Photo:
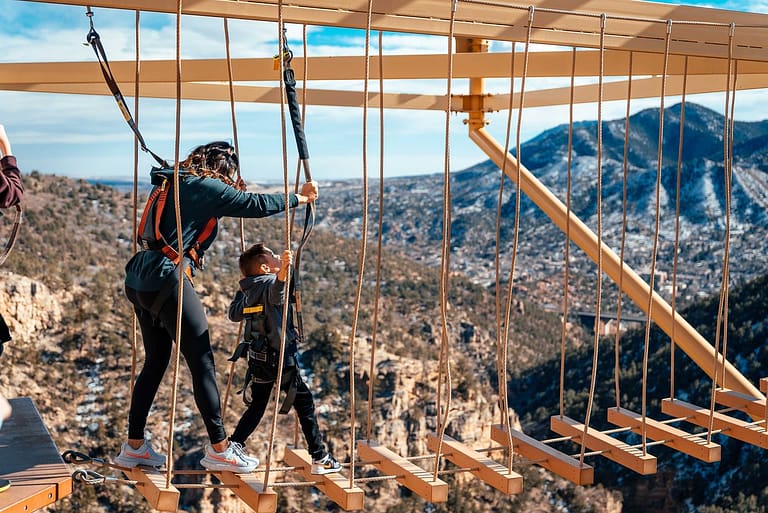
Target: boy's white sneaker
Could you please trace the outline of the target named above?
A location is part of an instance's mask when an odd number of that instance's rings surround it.
[[[127,442],[123,442],[120,453],[115,459],[116,463],[121,466],[131,468],[142,465],[147,466],[157,467],[165,465],[166,461],[166,456],[155,452],[145,439],[141,445],[137,450],[130,446]]]
[[[311,468],[311,474],[316,475],[320,475],[338,472],[342,469],[341,464],[334,458],[330,454],[326,453],[324,457],[318,460],[313,460]]]
[[[259,462],[258,458],[248,456],[240,443],[230,441],[228,447],[222,452],[218,452],[213,449],[210,444],[206,444],[203,458],[201,459],[200,464],[208,470],[230,471],[237,473],[250,473],[258,466]]]

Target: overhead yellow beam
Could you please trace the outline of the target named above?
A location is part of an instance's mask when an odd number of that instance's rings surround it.
[[[426,110],[445,111],[447,106],[446,95],[369,92],[368,104],[375,109],[382,100],[386,109]],[[102,96],[111,94],[104,83],[0,83],[0,90],[51,93],[78,94]],[[363,108],[365,95],[359,91],[308,89],[305,97],[307,105]],[[477,103],[472,103],[470,95],[453,95],[450,108],[454,112],[468,112],[474,110],[484,112],[506,111],[509,107],[509,94],[483,94]],[[524,108],[568,105],[571,99],[570,87],[529,90],[525,95]],[[229,101],[229,86],[223,83],[184,83],[182,89],[182,98],[189,100]],[[276,87],[237,85],[233,87],[235,101],[242,102],[280,104],[280,90]],[[704,75],[688,78],[685,91],[688,95],[719,92],[725,89],[725,75]],[[631,99],[658,98],[661,92],[661,77],[633,79]],[[141,85],[140,93],[143,98],[175,99],[176,91],[175,83],[150,83]],[[602,98],[604,102],[627,100],[628,82],[624,81],[604,83]],[[599,99],[597,83],[574,87],[573,100],[575,104],[593,103]],[[736,86],[737,91],[768,88],[768,75],[739,76]],[[682,77],[667,77],[666,96],[678,96],[682,94]],[[512,104],[513,108],[519,107],[519,93],[515,93]],[[132,86],[125,91],[134,91]],[[304,91],[298,87],[299,95]]]
[[[87,83],[104,81],[96,58],[89,62],[0,63],[0,82],[27,83]],[[577,77],[597,77],[600,72],[599,51],[578,51],[574,69],[571,51],[533,52],[529,53],[526,77],[570,77],[572,68]],[[511,71],[512,55],[507,52],[490,53],[458,53],[453,56],[453,78],[498,78],[521,77],[524,71],[524,59],[521,51],[514,58],[515,71]],[[448,63],[446,54],[427,54],[423,55],[384,55],[382,66],[384,79],[443,79],[447,72]],[[308,57],[307,81],[362,80],[366,77],[364,56]],[[683,56],[671,56],[667,68],[667,75],[714,75],[728,73],[728,60],[703,57],[689,57],[687,65]],[[228,67],[225,59],[195,59],[182,61],[182,81],[187,82],[228,81]],[[279,75],[273,66],[273,58],[232,59],[233,81],[241,82],[276,81]],[[141,82],[175,82],[175,60],[147,60],[141,62]],[[661,74],[663,70],[663,55],[639,52],[632,55],[632,74],[636,76]],[[630,54],[622,51],[606,51],[603,60],[603,77],[628,76]],[[109,64],[117,82],[133,82],[135,75],[135,63],[131,61],[114,61]],[[768,62],[740,61],[738,69],[739,75],[768,74]],[[305,59],[296,57],[291,64],[298,79],[304,78]],[[369,78],[379,79],[379,59],[375,56],[371,58]]]
[[[387,2],[374,2],[371,24],[373,30],[427,34],[511,41],[526,41],[530,16],[529,6],[533,9],[531,41],[535,43],[597,48],[603,43],[604,48],[664,53],[668,19],[672,21],[670,48],[672,54],[693,55],[726,58],[731,53],[737,59],[768,61],[766,30],[768,15],[696,7],[621,0],[585,0],[576,5],[570,0],[531,0],[524,5],[505,0],[486,2],[458,1],[452,33],[450,24],[452,3],[441,0],[392,0]],[[286,23],[294,23],[364,29],[368,22],[368,0],[294,0],[288,5],[283,5],[282,18]],[[188,0],[182,3],[182,14],[270,21],[278,21],[278,0]],[[177,0],[89,0],[89,6],[168,13],[173,14],[177,12]],[[82,0],[46,0],[47,3],[83,5]],[[601,37],[602,16],[606,27]]]

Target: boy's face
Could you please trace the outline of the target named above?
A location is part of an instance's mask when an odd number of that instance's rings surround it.
[[[262,270],[266,273],[276,273],[280,271],[281,267],[281,261],[279,257],[271,250],[269,248],[265,248],[265,252],[264,255],[266,262],[262,264]]]

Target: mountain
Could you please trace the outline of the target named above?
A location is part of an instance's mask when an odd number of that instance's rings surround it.
[[[726,201],[723,166],[723,117],[715,111],[687,102],[684,113],[683,152],[680,183],[677,299],[681,305],[719,291],[726,235]],[[730,218],[729,261],[731,283],[742,283],[762,273],[768,241],[768,122],[734,122],[734,155]],[[496,221],[501,171],[490,160],[451,174],[451,268],[486,286],[495,282]],[[383,241],[389,247],[399,247],[418,260],[432,266],[439,266],[443,208],[443,175],[390,178],[384,182]],[[656,185],[658,158],[659,109],[646,109],[630,117],[626,201],[625,261],[642,275],[649,275],[655,231]],[[565,235],[523,194],[520,206],[520,225],[515,280],[521,295],[544,304],[559,306],[562,302]],[[665,109],[659,210],[660,218],[656,285],[670,299],[674,256],[678,149],[682,104]],[[617,254],[621,251],[624,185],[623,170],[625,119],[602,123],[602,238]],[[597,122],[574,123],[571,171],[571,209],[595,232],[597,228]],[[521,145],[521,162],[565,204],[567,200],[568,125],[557,126]],[[329,231],[359,237],[362,218],[360,181],[347,181],[325,186],[317,224]],[[576,308],[595,309],[596,267],[580,249],[571,244],[571,297]],[[514,184],[504,179],[499,243],[503,282],[509,276],[516,206]],[[370,182],[369,222],[371,241],[377,234],[379,184]],[[617,291],[609,285],[602,291],[615,302]]]
[[[381,261],[381,295],[374,339],[374,293],[377,265],[375,239],[369,239],[357,318],[355,301],[361,258],[360,181],[322,183],[317,226],[302,258],[303,313],[306,337],[300,361],[317,399],[320,423],[336,456],[343,460],[349,452],[351,392],[355,396],[357,439],[367,430],[368,383],[375,384],[370,419],[373,438],[404,456],[427,455],[426,437],[437,428],[438,357],[442,343],[440,252],[442,232],[442,176],[388,179],[384,186],[385,212]],[[73,449],[103,458],[115,455],[125,434],[133,340],[132,313],[122,290],[123,268],[132,251],[134,203],[130,193],[109,186],[34,172],[25,176],[25,220],[17,246],[0,271],[0,307],[15,336],[0,360],[0,391],[9,396],[32,396],[60,450]],[[450,483],[448,503],[431,505],[392,482],[364,483],[367,510],[406,513],[561,511],[613,513],[643,511],[651,490],[665,499],[665,507],[700,513],[751,511],[743,504],[766,499],[757,486],[765,476],[758,451],[727,442],[722,464],[699,468],[680,455],[668,457],[661,473],[639,479],[598,459],[600,481],[593,487],[577,487],[533,465],[520,465],[526,488],[520,496],[506,497],[447,463],[444,477]],[[451,363],[451,411],[447,434],[473,447],[491,447],[487,428],[500,417],[496,303],[493,290],[496,213],[500,172],[490,161],[452,174],[451,266],[446,293],[446,330]],[[561,338],[563,236],[528,199],[521,202],[520,250],[511,305],[508,358],[510,402],[522,430],[545,438],[546,417],[556,411],[556,380]],[[752,378],[765,369],[765,250],[764,161],[760,149],[765,136],[763,123],[737,125],[732,211],[731,284],[738,283],[728,310],[732,336],[727,357]],[[707,202],[704,206],[681,200],[680,285],[684,314],[707,337],[713,337],[717,297],[723,254],[723,187],[718,185],[718,114],[687,104],[685,126],[703,133],[690,137],[699,149],[684,167],[686,197]],[[275,249],[284,245],[284,216],[250,221],[222,220],[219,237],[207,254],[209,266],[195,281],[209,318],[222,396],[231,370],[226,359],[236,345],[238,326],[224,317],[237,282],[241,226],[246,245],[262,239]],[[629,120],[633,137],[627,258],[641,272],[647,267],[652,241],[656,158],[653,111],[640,112]],[[198,468],[205,433],[195,409],[188,372],[181,363],[173,464],[180,468]],[[564,125],[523,145],[522,161],[563,198],[567,129]],[[573,171],[573,203],[585,222],[594,227],[595,159],[595,123],[579,123]],[[78,485],[74,494],[51,509],[58,513],[148,511],[145,500],[121,487]],[[616,249],[620,241],[622,174],[623,137],[606,137],[604,170],[605,236]],[[568,407],[577,413],[586,398],[592,336],[576,322],[568,322]],[[243,506],[222,490],[184,489],[181,508],[192,513],[238,511]],[[575,304],[594,305],[595,266],[573,248],[569,296]],[[281,512],[338,510],[323,495],[300,488],[279,490]],[[670,273],[675,186],[664,181],[660,268]],[[158,450],[164,450],[171,389],[170,371],[147,424]],[[516,195],[506,179],[502,201],[502,281],[507,281]],[[664,336],[652,331],[652,376],[648,389],[656,400],[668,391]],[[632,333],[622,351],[623,383],[627,397],[638,398],[638,350],[644,342]],[[679,385],[689,394],[706,392],[707,380],[681,356]],[[235,391],[242,384],[244,369],[235,367],[226,425],[231,427],[244,408]],[[276,458],[293,438],[293,418],[278,417]],[[269,417],[249,443],[248,450],[263,458],[267,449]],[[600,407],[611,397],[610,363],[600,359]],[[377,229],[377,190],[373,184],[369,222],[372,236]],[[604,123],[604,133],[623,130],[624,120]],[[670,108],[665,138],[674,132],[674,108]],[[676,156],[665,162],[665,176],[676,169]],[[610,286],[605,289],[607,309],[613,308]],[[369,366],[373,340],[377,341],[374,365]],[[493,450],[489,454],[499,462],[504,454]],[[713,484],[697,486],[702,475]],[[417,463],[431,471],[429,459]],[[377,474],[367,466],[360,475]],[[667,295],[668,278],[659,289]]]

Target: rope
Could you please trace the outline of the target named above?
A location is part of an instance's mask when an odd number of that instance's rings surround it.
[[[710,414],[708,426],[708,431],[713,430],[716,390],[717,386],[719,347],[721,332],[727,333],[727,292],[728,286],[730,235],[730,201],[731,189],[729,164],[731,160],[732,141],[730,133],[729,114],[731,78],[733,59],[734,33],[735,27],[732,23],[729,33],[728,54],[728,65],[726,79],[725,95],[723,148],[724,154],[724,170],[726,213],[726,230],[724,243],[723,272],[721,284],[720,299],[716,324],[714,351],[713,374],[710,403]],[[708,436],[707,440],[708,444],[712,437]],[[725,360],[725,351],[723,351],[723,360]]]
[[[137,231],[138,209],[138,181],[139,139],[134,135],[133,168],[133,174],[132,235],[132,253],[135,254],[138,250],[138,242],[135,235]],[[135,10],[135,70],[134,93],[134,109],[136,126],[138,127],[139,121],[140,79],[140,10]],[[132,397],[137,370],[138,338],[138,326],[137,317],[133,311],[131,330],[131,364],[129,388],[129,397]]]
[[[497,358],[497,373],[499,377],[499,401],[501,421],[506,427],[507,444],[510,449],[508,465],[511,473],[511,467],[514,454],[514,447],[511,432],[511,425],[509,413],[509,406],[507,372],[508,347],[505,337],[506,329],[504,328],[508,319],[502,320],[501,309],[500,260],[501,228],[501,218],[503,202],[503,196],[506,173],[507,159],[505,158],[502,163],[499,185],[499,194],[497,202],[496,226],[495,263],[496,278],[495,282],[496,302]],[[510,88],[507,120],[506,124],[504,154],[508,156],[510,147],[512,114],[514,106],[515,54],[513,42],[510,64]],[[518,113],[519,118],[522,108],[522,97]]]
[[[269,485],[270,468],[272,460],[279,408],[280,392],[280,386],[282,382],[288,311],[290,301],[284,301],[283,306],[277,376],[275,381],[274,408],[272,418],[268,450],[265,466],[264,484],[265,490]],[[280,109],[282,156],[285,210],[284,243],[286,248],[291,248],[291,231],[289,202],[287,150],[285,108],[285,102],[284,59],[280,57],[279,61],[280,77]],[[285,44],[285,39],[283,12],[283,1],[279,0],[278,5],[278,54],[282,57]],[[284,286],[284,297],[289,298],[291,276],[289,271]]]
[[[672,326],[670,358],[670,398],[674,399],[675,395],[675,359],[676,337],[676,324],[675,320],[676,314],[677,282],[677,270],[679,250],[680,220],[681,182],[681,178],[683,147],[685,120],[686,90],[688,74],[688,56],[685,56],[682,90],[678,153],[676,184],[675,238],[673,258],[672,294],[671,303]]]
[[[368,138],[367,125],[369,104],[370,60],[370,36],[372,20],[372,10],[373,0],[369,0],[368,7],[365,37],[365,61],[363,119],[362,150],[362,211],[361,248],[359,258],[359,271],[354,304],[354,310],[349,342],[350,346],[349,366],[350,378],[350,460],[349,483],[350,488],[354,487],[355,454],[356,450],[355,437],[355,409],[356,405],[355,390],[355,338],[364,283],[365,260],[367,251],[368,219],[368,181],[367,144]]]
[[[672,20],[669,20],[667,27],[661,84],[657,155],[657,174],[655,188],[655,222],[653,246],[651,258],[647,312],[645,331],[642,369],[641,418],[641,431],[643,456],[647,453],[647,393],[648,365],[650,338],[650,329],[653,317],[652,308],[658,248],[660,233],[661,178],[663,165],[663,141],[666,87],[670,44],[672,28]]]
[[[450,207],[451,203],[450,192],[450,108],[453,74],[453,43],[457,5],[457,0],[453,0],[451,8],[447,55],[448,59],[445,128],[444,161],[443,229],[443,236],[441,252],[440,284],[439,289],[441,321],[441,341],[438,362],[438,373],[436,411],[439,436],[435,454],[433,479],[437,481],[443,439],[448,422],[448,415],[450,411],[452,385],[448,341],[447,310],[447,292],[450,261],[451,214]],[[446,403],[443,416],[441,411],[443,376],[444,368],[445,374]]]
[[[506,172],[507,159],[503,160],[500,176],[496,216],[496,235],[494,256],[495,280],[495,308],[497,356],[497,375],[502,376],[502,362],[506,357],[503,352],[503,340],[502,336],[503,324],[501,312],[501,265],[500,261],[501,243],[501,225],[503,197]],[[505,156],[509,151],[509,145],[513,105],[515,70],[515,44],[513,43],[511,55],[510,70],[510,89],[507,121],[506,125]],[[499,382],[500,419],[502,423],[506,423],[506,419],[508,415],[508,408],[503,406],[507,404],[506,387],[502,388],[501,382]],[[509,441],[511,447],[511,433],[508,433]]]
[[[620,379],[620,349],[621,327],[621,318],[623,303],[623,289],[625,256],[628,198],[628,170],[630,123],[630,116],[632,93],[633,63],[634,52],[629,52],[628,76],[627,81],[628,87],[625,116],[623,159],[622,167],[623,171],[622,206],[622,223],[619,261],[621,267],[619,277],[616,322],[617,328],[614,343],[614,382],[616,405],[617,409],[621,404]]]
[[[505,310],[503,341],[503,350],[504,357],[502,362],[504,387],[507,388],[507,357],[509,345],[510,324],[514,283],[519,242],[519,232],[522,195],[521,194],[521,141],[522,121],[524,106],[532,29],[535,11],[535,7],[531,6],[529,10],[529,14],[524,53],[523,70],[521,80],[520,100],[516,125],[516,168],[515,209],[512,251],[508,284],[507,300]],[[513,447],[511,441],[511,423],[508,413],[506,419],[508,437],[510,440],[508,458],[508,468],[511,474],[514,454]],[[503,406],[508,409],[508,403]],[[507,148],[505,155],[509,153]]]
[[[4,263],[10,254],[15,244],[23,218],[23,209],[20,203],[14,206],[16,212],[13,225],[4,249],[0,255],[0,266]]]
[[[174,168],[173,184],[174,194],[176,231],[178,235],[178,255],[184,255],[180,207],[179,186],[179,164],[180,142],[181,108],[181,18],[183,0],[177,0],[176,27],[176,106],[175,129]],[[171,406],[168,433],[168,450],[166,467],[171,468],[172,457],[174,442],[174,430],[176,406],[178,390],[178,374],[180,358],[181,330],[183,307],[184,262],[182,257],[178,270],[177,316],[175,330],[176,337],[173,352],[173,373],[171,395]],[[170,487],[173,472],[169,472],[166,478],[166,488]]]
[[[229,101],[230,107],[233,136],[233,143],[235,154],[239,155],[239,148],[237,124],[234,91],[234,83],[228,23],[228,18],[223,18],[223,25],[228,78]],[[231,361],[230,366],[222,409],[222,418],[226,418],[226,414],[228,406],[235,370],[236,361]],[[241,253],[245,251],[245,241],[244,218],[239,218],[240,249]],[[238,324],[238,328],[237,337],[235,341],[236,347],[241,339],[244,327],[244,321],[241,320]],[[242,181],[240,165],[237,166],[237,182]]]
[[[597,265],[598,269],[597,278],[596,311],[594,329],[592,370],[588,402],[586,412],[579,460],[581,465],[584,461],[586,438],[592,411],[596,386],[599,344],[599,331],[602,285],[602,161],[602,107],[605,43],[606,17],[603,13],[601,17],[600,46],[600,65],[598,90],[597,143],[597,235]]]
[[[384,188],[384,110],[383,93],[384,89],[383,74],[383,32],[379,30],[378,43],[379,85],[379,178],[379,200],[378,207],[379,211],[378,222],[376,270],[372,328],[372,334],[369,375],[367,418],[367,431],[366,438],[369,442],[372,438],[372,416],[373,394],[376,376],[375,369],[375,364],[380,298],[383,237]]]
[[[571,204],[573,140],[574,108],[576,53],[575,46],[572,50],[572,61],[570,83],[569,120],[567,150],[566,206],[566,223],[564,253],[564,283],[563,308],[561,330],[560,371],[559,388],[559,410],[560,418],[564,417],[565,372],[566,339],[567,331],[568,299],[570,244],[571,212]]]
[[[731,218],[732,172],[733,162],[734,115],[736,94],[737,90],[736,83],[738,76],[738,61],[735,61],[732,85],[733,91],[730,106],[730,113],[729,122],[730,126],[729,135],[729,147],[727,165],[727,171],[725,176],[726,190],[726,226],[727,234],[725,240],[725,244],[724,259],[726,272],[724,274],[725,284],[723,288],[724,293],[723,322],[723,361],[722,365],[723,379],[723,387],[727,388],[726,380],[727,376],[725,371],[727,350],[728,336],[729,288],[728,283],[729,277],[730,236]]]

